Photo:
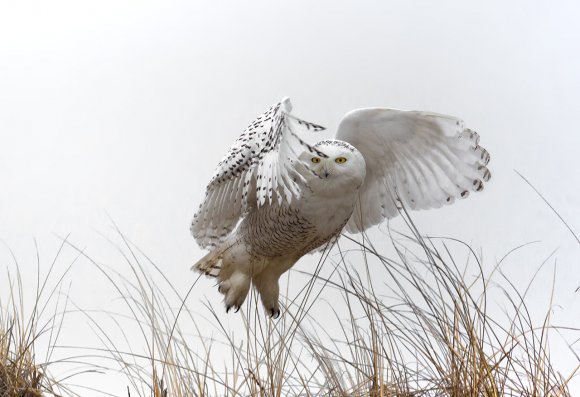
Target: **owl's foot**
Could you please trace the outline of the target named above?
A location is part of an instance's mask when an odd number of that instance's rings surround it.
[[[221,282],[218,287],[219,292],[224,295],[224,301],[226,308],[226,312],[229,312],[233,306],[236,312],[240,309],[246,297],[250,287],[250,278],[241,272],[236,272],[229,278]]]
[[[264,271],[253,278],[253,283],[259,293],[263,305],[266,312],[271,318],[276,319],[280,316],[279,297],[279,286],[278,282],[279,274],[277,273]]]

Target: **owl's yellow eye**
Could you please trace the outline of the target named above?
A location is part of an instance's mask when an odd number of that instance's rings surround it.
[[[312,163],[320,163],[321,161],[322,160],[318,157],[314,157],[311,159]]]
[[[344,157],[339,157],[335,159],[335,162],[339,164],[343,164],[347,162],[347,159]]]

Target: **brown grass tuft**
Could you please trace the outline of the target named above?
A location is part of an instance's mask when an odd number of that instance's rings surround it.
[[[395,255],[388,258],[376,250],[367,235],[359,242],[346,237],[330,252],[324,252],[313,272],[291,271],[293,285],[304,285],[300,291],[288,291],[282,301],[285,311],[280,319],[274,322],[263,315],[256,295],[252,293],[231,326],[225,322],[226,315],[209,301],[203,302],[204,310],[191,311],[188,298],[197,280],[185,294],[179,293],[158,267],[119,232],[122,244],[118,247],[133,276],[123,277],[111,267],[106,268],[91,260],[114,285],[128,308],[148,350],[144,353],[133,351],[135,340],[125,346],[106,338],[105,330],[97,327],[108,352],[116,359],[139,396],[294,396],[438,396],[490,396],[569,397],[568,384],[579,369],[562,376],[553,364],[550,353],[550,336],[560,329],[551,324],[549,314],[539,321],[531,315],[526,303],[526,294],[530,286],[516,287],[502,274],[502,261],[489,266],[466,244],[458,240],[423,237],[408,216],[402,213],[407,225],[404,232],[389,231]],[[332,315],[321,320],[320,312]],[[577,329],[566,328],[567,332],[579,333]]]
[[[66,243],[66,239],[62,243],[45,276],[41,276],[40,256],[37,248],[36,279],[33,285],[23,281],[21,267],[13,253],[8,249],[13,260],[12,273],[7,266],[6,277],[8,288],[0,291],[0,397],[71,396],[77,395],[60,380],[51,375],[51,369],[56,369],[59,364],[72,364],[65,359],[55,360],[53,356],[64,319],[67,312],[68,294],[63,292],[63,281],[76,259],[54,281],[52,276],[59,256]],[[71,359],[75,366],[83,357],[78,356]],[[32,305],[26,304],[31,297]],[[75,373],[65,376],[70,379]],[[35,274],[28,270],[26,275]]]
[[[13,338],[14,322],[4,325],[0,329],[0,396],[14,396],[31,397],[42,396],[42,390],[44,390],[45,376],[42,370],[34,362],[34,357],[31,351]]]

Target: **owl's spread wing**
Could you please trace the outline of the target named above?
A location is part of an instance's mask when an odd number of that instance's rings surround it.
[[[465,128],[462,121],[456,118],[439,114],[415,111],[403,111],[388,109],[371,108],[351,111],[342,119],[335,138],[351,143],[363,154],[366,164],[366,178],[361,188],[355,210],[346,227],[350,233],[362,231],[398,214],[398,200],[408,208],[415,209],[437,208],[451,203],[457,198],[466,198],[469,192],[483,189],[483,181],[489,180],[490,173],[486,166],[490,158],[488,152],[478,145],[479,137],[477,133]]]
[[[284,98],[250,124],[219,163],[207,187],[205,198],[194,217],[190,230],[200,247],[207,248],[215,246],[224,240],[234,228],[246,211],[255,206],[261,206],[267,203],[281,204],[283,200],[289,201],[300,196],[300,185],[295,181],[302,176],[293,170],[301,153],[308,151],[323,157],[327,156],[300,139],[297,133],[308,130],[315,131],[324,130],[321,126],[301,120],[291,115],[291,105],[288,98]]]

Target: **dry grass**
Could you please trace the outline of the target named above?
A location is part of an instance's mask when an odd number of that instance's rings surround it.
[[[8,287],[0,296],[0,397],[20,397],[76,395],[59,379],[52,376],[49,367],[53,368],[60,364],[67,364],[67,359],[56,360],[52,358],[66,312],[67,299],[63,289],[63,280],[73,263],[54,281],[53,272],[59,255],[66,242],[65,240],[58,251],[46,275],[41,277],[41,266],[37,247],[36,281],[33,287],[23,282],[21,267],[12,253],[14,272],[7,266],[6,276]],[[32,305],[26,305],[27,299],[32,296],[33,300]],[[36,347],[39,343],[43,345],[42,355]]]
[[[403,232],[389,231],[393,252],[388,258],[375,248],[366,234],[359,242],[346,236],[334,247],[323,252],[313,272],[291,271],[289,285],[303,287],[299,290],[287,289],[282,301],[283,315],[277,321],[266,318],[253,292],[239,314],[226,316],[218,301],[192,301],[189,294],[198,285],[199,277],[187,292],[181,293],[152,261],[118,231],[118,249],[129,275],[123,275],[118,264],[110,267],[100,264],[64,239],[106,277],[122,299],[126,312],[83,312],[103,344],[90,355],[111,358],[124,373],[129,385],[124,395],[163,397],[218,396],[521,396],[571,396],[567,385],[579,369],[561,376],[550,357],[551,335],[559,329],[551,323],[549,301],[546,317],[537,319],[530,312],[525,299],[531,285],[515,286],[502,274],[503,259],[491,266],[462,241],[422,236],[405,212],[406,227]],[[69,299],[62,300],[62,281],[70,266],[54,283],[48,283],[58,254],[45,277],[38,276],[34,303],[29,315],[25,315],[24,288],[17,262],[15,277],[8,273],[10,287],[7,300],[0,303],[0,396],[76,395],[48,372],[60,361],[51,360]],[[42,360],[35,351],[37,341],[48,337],[48,350]],[[109,321],[102,321],[97,315],[105,315]],[[550,262],[546,258],[537,271]],[[517,255],[517,249],[507,255]]]
[[[6,324],[3,320],[0,338],[0,391],[2,396],[21,396],[30,397],[42,395],[42,390],[47,388],[44,384],[45,380],[45,376],[42,370],[34,363],[33,354],[19,339],[19,337],[14,337],[14,322],[9,320]]]
[[[232,326],[224,322],[227,317],[218,302],[203,301],[204,310],[191,311],[190,306],[199,308],[200,303],[187,301],[199,278],[185,295],[180,294],[157,266],[119,232],[121,243],[118,248],[131,272],[130,278],[92,261],[115,287],[122,298],[147,347],[146,352],[132,350],[137,343],[128,337],[120,344],[107,336],[109,330],[94,322],[106,350],[120,365],[131,385],[131,394],[142,396],[400,396],[569,396],[568,384],[578,370],[562,376],[552,364],[548,338],[557,328],[550,323],[549,313],[537,323],[526,306],[526,294],[530,286],[516,287],[502,273],[502,260],[488,268],[468,245],[456,240],[423,238],[406,214],[402,214],[407,223],[405,233],[391,231],[390,240],[395,248],[394,258],[387,258],[377,251],[366,236],[358,242],[346,236],[339,245],[323,253],[314,272],[308,273],[294,271],[291,276],[304,279],[292,283],[305,286],[299,291],[288,291],[283,301],[283,316],[278,320],[269,320],[262,312],[257,297],[252,294]],[[490,310],[489,298],[503,297],[500,310]],[[329,295],[333,301],[325,306],[322,299]]]

